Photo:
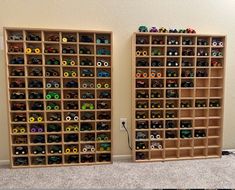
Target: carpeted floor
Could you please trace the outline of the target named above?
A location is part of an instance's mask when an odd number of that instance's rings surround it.
[[[46,189],[55,188],[77,189],[86,188],[136,188],[140,189],[147,188],[176,188],[180,189],[195,188],[205,188],[209,189],[222,188],[235,188],[235,155],[230,155],[228,156],[224,156],[220,159],[195,160],[185,161],[158,162],[152,163],[140,163],[142,164],[127,162],[115,162],[111,165],[84,166],[80,167],[60,167],[46,168],[24,169],[10,169],[7,167],[0,167],[0,189],[20,188],[24,189],[39,188],[48,188]]]

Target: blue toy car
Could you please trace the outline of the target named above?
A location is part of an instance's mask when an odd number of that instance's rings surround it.
[[[16,58],[15,58],[10,61],[10,64],[24,64],[24,58],[20,57]]]
[[[99,37],[98,39],[97,37],[96,43],[100,43],[98,44],[102,43],[107,44],[109,43],[109,40],[104,37]]]
[[[106,71],[102,70],[97,72],[99,73],[97,74],[99,78],[100,77],[110,77],[110,73]]]
[[[81,72],[81,76],[84,77],[93,77],[94,75],[93,71],[88,69],[83,69]]]

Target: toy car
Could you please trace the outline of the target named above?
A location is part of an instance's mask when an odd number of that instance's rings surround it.
[[[43,74],[42,75],[42,70],[38,68],[34,68],[29,72],[29,76],[42,76]]]
[[[151,149],[162,149],[162,145],[160,143],[156,142],[151,142],[150,147],[151,145]]]
[[[41,53],[41,49],[38,47],[37,47],[30,46],[26,48],[25,53],[28,54],[34,53],[38,54]]]
[[[151,55],[154,56],[160,56],[162,54],[160,50],[158,49],[154,49],[151,51]]]
[[[84,77],[93,77],[94,75],[94,71],[93,71],[89,69],[84,69],[82,70],[81,71],[81,76]]]
[[[93,39],[90,37],[86,35],[82,35],[80,39],[80,42],[84,42],[89,43],[93,42]]]
[[[81,123],[81,125],[80,130],[83,131],[91,131],[92,130],[92,126],[91,123]]]
[[[203,46],[209,45],[208,41],[203,39],[198,39],[197,41],[197,45],[205,45]]]
[[[159,71],[152,69],[151,72],[150,76],[153,78],[155,77],[160,78],[162,77],[162,75],[161,71]]]
[[[139,131],[137,132],[136,133],[136,139],[141,140],[146,139],[147,138],[147,134],[145,132]]]
[[[78,103],[74,102],[67,102],[65,106],[64,105],[64,109],[69,110],[74,110],[78,109]]]
[[[151,83],[151,87],[154,88],[162,88],[163,86],[163,81],[161,80],[152,80]]]
[[[166,108],[174,108],[175,106],[173,102],[166,102]]]
[[[47,69],[46,72],[46,76],[59,76],[59,72],[57,70],[53,69]]]
[[[108,103],[104,102],[98,102],[97,105],[97,109],[110,109],[110,107]]]
[[[102,99],[110,99],[111,97],[111,96],[110,92],[106,91],[101,91],[103,92],[100,92],[99,98]]]
[[[23,103],[17,102],[19,103],[12,103],[11,108],[11,110],[22,110],[20,111],[26,110],[26,105],[27,104]]]
[[[168,45],[178,45],[179,43],[179,41],[175,39],[168,39]],[[173,53],[172,55],[174,55]],[[178,54],[177,53],[177,55],[178,55]]]
[[[43,88],[43,84],[42,81],[36,80],[31,80],[30,82],[29,80],[28,87],[29,88]]]
[[[137,112],[136,115],[136,119],[145,119],[146,117],[146,113],[144,112]]]
[[[85,134],[82,139],[82,141],[95,141],[95,137],[94,134]]]
[[[61,126],[58,124],[48,124],[47,127],[47,132],[60,132],[61,130]]]
[[[184,39],[182,43],[184,45],[193,45],[193,41],[190,39]]]
[[[169,98],[177,98],[178,96],[178,92],[175,90],[166,90],[166,97]]]
[[[26,120],[26,116],[22,114],[17,114],[13,117],[13,121],[16,122],[25,122]]]
[[[151,27],[149,32],[158,32],[158,29],[154,26],[152,27]]]
[[[151,128],[153,129],[158,128],[162,128],[163,126],[162,121],[151,121]]]
[[[186,33],[196,33],[196,31],[195,30],[191,28],[187,28],[186,31]]]
[[[160,98],[161,96],[162,95],[158,92],[152,91],[151,94],[151,98]]]
[[[170,88],[174,87],[178,87],[178,84],[176,80],[167,80],[166,83],[167,87],[171,87]]]
[[[78,135],[76,134],[69,134],[65,136],[64,141],[67,142],[77,142],[78,140]]]
[[[51,154],[55,154],[62,153],[62,147],[57,145],[54,145],[50,147],[49,151]]]
[[[68,92],[66,95],[65,99],[77,99],[78,97],[78,93],[76,92]]]
[[[16,80],[10,82],[10,88],[24,88],[25,86],[25,82],[24,81],[20,79],[16,79]]]
[[[18,92],[13,92],[11,95],[11,99],[25,99],[25,94],[26,93],[22,92],[16,91]]]
[[[152,102],[151,104],[151,108],[161,108],[161,104],[156,102]]]
[[[85,47],[81,47],[79,51],[79,54],[91,54],[91,50]]]
[[[151,118],[161,118],[162,117],[160,112],[152,111],[151,114]]]
[[[189,102],[185,101],[183,102],[181,102],[181,108],[187,108],[191,107],[191,104]]]
[[[136,150],[142,149],[146,149],[146,146],[144,142],[137,142],[136,145]]]
[[[66,149],[65,148],[65,153],[72,153],[76,154],[78,151],[78,149],[76,145],[68,145]]]
[[[81,157],[81,161],[82,163],[89,162],[94,162],[94,158],[93,155],[89,154],[85,155],[82,155]]]
[[[165,43],[162,39],[158,39],[154,38],[152,41],[152,44],[163,45]]]
[[[69,132],[72,131],[77,131],[75,132],[79,131],[79,126],[76,124],[72,124],[70,125],[69,125],[65,127],[65,131]]]
[[[36,135],[32,137],[31,142],[36,144],[37,143],[45,143],[45,139],[44,135]]]
[[[83,66],[92,66],[93,64],[93,62],[91,60],[86,58],[87,59],[83,59],[80,61],[80,65]]]
[[[223,46],[223,42],[220,40],[212,39],[212,46]]]
[[[110,50],[103,48],[97,50],[97,55],[110,55]]]
[[[102,36],[103,37],[98,37],[96,40],[97,45],[98,44],[102,44],[100,43],[104,44],[108,44],[109,42],[109,41],[106,37]]]
[[[73,163],[79,163],[79,156],[73,155],[69,155],[67,161],[67,163],[70,163],[68,164]]]
[[[167,66],[175,67],[179,66],[178,62],[174,61],[167,61]]]
[[[162,27],[160,29],[159,27],[159,32],[162,33],[167,33],[168,31],[166,28]]]
[[[12,133],[17,134],[18,133],[22,134],[26,132],[26,126],[24,125],[16,125],[18,126],[14,126],[13,130],[12,128]]]
[[[205,131],[203,130],[195,130],[194,136],[197,137],[205,137],[206,135]]]
[[[196,75],[198,77],[207,77],[208,75],[206,70],[197,70]]]
[[[138,60],[136,64],[137,67],[144,67],[149,65],[149,63],[145,60]]]
[[[193,63],[189,62],[190,61],[185,61],[183,60],[181,64],[182,64],[183,67],[189,67],[193,66]]]
[[[22,68],[16,68],[12,70],[10,74],[12,76],[24,76],[24,69]]]
[[[165,124],[165,128],[175,128],[176,127],[175,123],[171,120],[167,120]]]
[[[170,131],[166,131],[165,134],[165,138],[176,138],[176,136],[174,132]]]
[[[78,83],[76,81],[72,80],[73,81],[69,81],[65,83],[65,87],[68,88],[78,88]]]
[[[43,118],[41,114],[37,113],[32,113],[30,117],[29,118],[29,122],[37,122],[35,121],[39,122],[43,121]]]
[[[43,99],[43,94],[40,92],[30,92],[29,95],[29,99]]]
[[[76,52],[74,48],[70,47],[66,47],[62,49],[62,53],[65,54],[75,54]]]
[[[95,152],[95,146],[91,144],[85,144],[82,150],[84,152],[89,152],[87,151]]]
[[[136,160],[142,160],[146,159],[146,157],[144,153],[140,152],[136,152]]]
[[[192,126],[192,121],[188,120],[184,120],[180,121],[180,127],[183,128],[191,128]]]
[[[206,102],[204,100],[200,101],[201,100],[196,100],[195,105],[195,107],[206,107]]]
[[[60,99],[60,94],[56,92],[48,92],[46,96],[46,99]]]
[[[110,84],[106,82],[98,82],[96,86],[98,88],[110,88]]]
[[[32,149],[32,153],[35,154],[45,154],[45,147],[43,146],[33,146]]]
[[[105,70],[101,70],[97,72],[97,77],[110,77],[110,72],[109,72]]]
[[[136,128],[139,129],[147,129],[148,127],[148,122],[144,121],[138,121],[136,125]]]
[[[30,64],[37,65],[41,65],[42,63],[42,59],[35,57],[31,57],[33,58],[29,59],[28,64],[29,64],[32,65]]]
[[[136,44],[148,44],[148,40],[147,39],[142,37],[138,37],[136,40]]]
[[[44,110],[44,106],[43,102],[40,102],[36,101],[35,103],[34,101],[30,107],[31,110]]]
[[[213,56],[223,56],[223,54],[220,50],[216,49],[212,49],[211,54]]]
[[[148,28],[147,27],[142,25],[143,26],[139,26],[138,30],[140,31],[138,32],[148,32]]]
[[[136,77],[138,78],[142,77],[147,78],[148,76],[147,72],[146,72],[142,70],[137,70],[136,73]]]
[[[100,146],[99,151],[110,151],[111,149],[111,144],[109,143],[100,143]]]
[[[94,120],[95,118],[95,117],[94,113],[89,112],[85,112],[82,116],[82,120]]]
[[[81,107],[82,110],[87,110],[88,109],[89,110],[93,110],[95,107],[93,103],[83,103]]]
[[[149,96],[147,92],[145,91],[138,91],[136,94],[136,98],[148,98]]]
[[[109,62],[105,60],[101,60],[97,61],[97,64],[95,65],[100,66],[105,66],[105,67],[109,66]]]
[[[220,107],[220,103],[219,100],[210,100],[210,105],[209,103],[210,107]]]
[[[108,135],[104,133],[99,133],[101,134],[97,134],[97,136],[96,140],[99,141],[108,141],[109,140],[109,136]]]
[[[94,94],[90,92],[86,92],[82,94],[81,97],[83,99],[94,99]]]
[[[48,162],[49,166],[51,164],[61,164],[62,162],[62,158],[59,156],[49,156],[48,158]]]
[[[16,157],[14,161],[14,165],[17,166],[23,165],[22,166],[28,165],[28,158],[26,157]]]
[[[17,155],[22,155],[27,154],[28,151],[27,148],[28,147],[18,146],[16,148],[15,146],[14,154]]]
[[[208,56],[208,54],[205,50],[201,49],[200,48],[197,52],[197,56]]]
[[[189,69],[184,69],[183,71],[182,69],[181,77],[194,77],[194,73],[193,70]]]
[[[174,118],[175,116],[174,112],[166,112],[166,118]]]
[[[182,54],[184,56],[193,56],[194,55],[194,51],[191,49],[183,49]]]
[[[14,143],[15,144],[27,144],[27,140],[26,136],[17,136],[17,138],[15,138]]]
[[[61,121],[61,115],[58,113],[52,113],[48,118],[49,121]]]
[[[221,67],[222,65],[222,63],[215,60],[212,60],[211,62],[211,66],[215,67],[216,66]]]
[[[169,33],[178,33],[178,30],[176,29],[169,29]]]
[[[48,36],[48,39],[46,40],[51,41],[59,42],[59,35],[55,34],[56,35],[52,35]]]
[[[23,47],[18,45],[13,45],[9,46],[8,52],[9,51],[10,52],[21,52],[22,54],[23,50]]]
[[[64,71],[63,76],[66,77],[76,77],[77,75],[76,71],[66,70],[68,71]]]
[[[172,70],[167,70],[167,77],[177,77],[178,76],[176,71]]]
[[[154,67],[160,67],[164,65],[164,64],[157,60],[153,60],[151,63],[151,66]],[[148,66],[148,62],[147,65],[145,66]]]
[[[94,82],[89,80],[87,80],[81,83],[83,84],[81,86],[84,88],[94,88]],[[101,84],[100,83],[100,85],[101,85]]]
[[[49,88],[59,88],[60,86],[59,82],[55,81],[50,81],[46,83],[46,87]]]
[[[47,53],[59,53],[59,50],[53,47],[48,46],[47,48],[46,46],[44,52]]]
[[[179,54],[177,50],[173,49],[172,49],[168,51],[167,50],[167,55],[170,56],[177,56]]]
[[[65,35],[62,37],[62,41],[65,42],[76,42],[76,37],[74,35],[68,34],[69,35]]]
[[[181,87],[184,87],[189,88],[194,86],[194,83],[191,81],[185,81],[181,82]]]
[[[32,158],[31,164],[34,165],[45,165],[46,159],[45,157],[41,156],[37,157]]]
[[[61,142],[61,138],[62,139],[60,135],[59,135],[51,134],[53,135],[48,135],[47,142],[50,143],[57,143]]]
[[[41,41],[41,37],[39,35],[35,34],[29,34],[26,36],[26,40],[29,41]]]
[[[190,130],[180,130],[180,138],[192,138],[192,131]]]
[[[24,64],[24,58],[20,57],[15,58],[9,60],[11,61],[8,63],[13,64]]]
[[[110,120],[111,118],[110,114],[105,112],[102,112],[98,114],[98,120]]]
[[[146,88],[147,84],[144,82],[146,81],[138,80],[136,82],[136,88]]]
[[[23,40],[23,36],[22,33],[14,33],[10,35],[9,34],[8,40]]]
[[[70,120],[78,121],[79,118],[77,114],[78,113],[71,112],[67,113],[67,114],[65,118],[66,121],[72,121]]]
[[[46,65],[60,65],[60,60],[56,58],[51,58],[46,61]]]
[[[100,122],[98,123],[97,124],[97,130],[109,130],[110,128],[108,124],[106,123]]]
[[[140,108],[138,109],[143,108],[148,108],[148,103],[146,102],[139,102],[136,104],[136,108]]]

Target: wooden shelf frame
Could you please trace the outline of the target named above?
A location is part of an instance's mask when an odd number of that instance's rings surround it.
[[[205,158],[220,157],[222,144],[224,103],[224,84],[226,52],[226,35],[190,34],[168,33],[140,33],[138,32],[133,34],[132,43],[132,135],[132,161],[137,162],[160,161],[188,159]],[[187,128],[182,128],[181,121],[190,121],[191,127]],[[196,137],[195,134],[201,131],[205,132],[205,137]],[[219,102],[218,107],[211,107],[210,105],[214,100]],[[166,97],[171,92],[177,92],[177,97]],[[192,82],[194,86],[188,87],[184,87],[186,81]],[[197,107],[195,106],[202,101],[207,105],[204,107]],[[192,137],[185,138],[184,133],[187,129]],[[190,106],[181,107],[181,103],[187,102]],[[152,140],[151,136],[156,137],[156,134],[161,136]],[[176,138],[166,138],[173,134]],[[176,41],[177,45],[168,44],[169,40],[171,44]],[[218,46],[213,45],[214,41],[218,42]],[[156,145],[153,150],[150,145]],[[155,111],[155,118],[151,117]],[[169,118],[172,113],[175,117]],[[150,75],[155,72],[155,77]],[[154,92],[156,97],[151,97]],[[151,107],[155,102],[155,108]],[[175,107],[167,107],[168,102],[168,106],[172,105]],[[173,124],[174,128],[170,128]]]
[[[40,167],[61,166],[82,165],[105,164],[112,163],[113,147],[113,89],[113,70],[113,62],[112,58],[113,50],[113,34],[109,31],[101,31],[79,30],[30,28],[4,27],[6,68],[8,88],[7,94],[8,100],[8,108],[10,156],[11,164],[11,168],[30,167]],[[43,118],[43,122],[29,122],[29,117],[34,113],[39,113]],[[29,83],[35,80],[43,82],[43,88],[29,88]],[[22,111],[11,109],[14,103],[25,103],[26,109]],[[10,86],[11,82],[22,80],[26,85],[22,88],[15,88]],[[13,92],[22,92],[26,95],[24,99],[12,99],[11,97]],[[47,99],[46,96],[49,92],[56,92],[60,95],[60,99]],[[33,92],[38,92],[43,94],[42,99],[30,99],[29,94]],[[71,112],[76,113],[79,119],[68,121],[64,118]],[[52,132],[47,131],[50,124],[56,124],[60,126],[61,130]],[[32,110],[32,107],[35,102],[41,102],[44,108],[43,110]],[[16,155],[15,147],[23,147],[27,150],[26,154]],[[16,69],[22,69],[24,72],[24,76],[11,76],[12,72]],[[14,121],[14,117],[21,114],[26,115],[26,121],[18,122]],[[57,112],[61,117],[60,121],[49,121],[49,117]],[[59,106],[59,110],[45,110],[50,103],[55,103]],[[45,139],[43,143],[33,143],[34,137],[42,135]],[[78,126],[79,130],[67,132],[65,128],[72,124]],[[46,84],[50,82],[58,82],[60,86],[57,88],[47,88]],[[48,138],[54,135],[57,135],[62,139],[58,142],[49,142]],[[47,61],[53,58],[59,59],[59,65],[48,65]],[[93,145],[95,149],[93,153],[92,151],[83,152],[84,145]],[[41,154],[34,154],[33,152],[35,147],[43,147],[45,153]],[[66,86],[66,82],[74,81],[78,83],[78,87],[71,88]],[[30,132],[35,125],[41,125],[44,131],[36,132]],[[28,41],[29,35],[38,35],[41,39],[38,41]],[[32,58],[41,58],[41,64],[28,64]],[[93,77],[83,77],[82,74],[86,69],[93,72]],[[34,69],[38,69],[43,73],[42,76],[30,76]],[[82,109],[83,103],[90,103],[94,105],[94,109]],[[25,48],[31,48],[33,51],[36,47],[40,49],[40,53],[27,53]],[[23,52],[10,52],[12,46],[22,47]],[[12,64],[12,59],[23,58],[24,64]],[[90,113],[95,117],[91,120],[82,120],[83,115]],[[69,59],[75,61],[75,65],[63,65],[62,62]],[[74,71],[76,76],[65,77],[63,73],[67,71]],[[58,76],[47,76],[46,72],[54,70],[58,72]],[[77,107],[69,110],[65,107],[71,102],[77,104]],[[57,49],[58,53],[49,53],[44,51],[51,47]],[[92,130],[81,130],[81,125],[88,125],[92,125]],[[98,76],[99,71],[105,71],[109,73],[109,77]],[[26,131],[23,133],[15,133],[12,129],[20,129],[20,125]],[[81,65],[81,61],[91,60],[92,66]],[[97,125],[101,123],[109,127],[103,130],[97,129]],[[98,66],[97,61],[106,61],[109,66]],[[66,142],[67,137],[72,134],[76,136],[73,141]],[[83,95],[88,92],[94,96],[89,99],[84,99]],[[110,119],[99,119],[99,115],[106,113]],[[99,149],[102,143],[111,147],[107,150]],[[108,92],[109,96],[105,98],[100,97],[100,92]],[[103,134],[109,138],[101,141],[96,138]],[[72,53],[66,53],[62,51],[67,48],[76,50]],[[105,103],[107,107],[103,109],[96,107],[101,103]],[[64,37],[68,39],[72,36],[75,40],[75,42],[64,41]],[[20,144],[14,143],[25,137],[26,142]],[[98,38],[109,40],[104,43],[98,43]],[[86,54],[82,53],[87,47],[91,52],[91,54]],[[56,148],[62,152],[56,153],[50,153]],[[93,140],[87,142],[88,135],[92,136]],[[66,148],[71,148],[72,152],[66,153]],[[58,41],[48,41],[52,38],[58,38]],[[53,164],[49,163],[51,157],[55,160]],[[103,55],[103,48],[108,55]],[[107,88],[102,87],[104,84],[108,84]],[[74,99],[67,97],[76,95]],[[93,85],[87,88],[83,85]],[[19,34],[24,38],[18,39]],[[96,85],[102,84],[101,89]],[[25,157],[27,162],[23,161]]]

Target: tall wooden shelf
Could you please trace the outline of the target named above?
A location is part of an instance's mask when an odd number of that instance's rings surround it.
[[[8,92],[9,106],[9,127],[11,167],[37,167],[50,166],[100,164],[112,163],[112,32],[100,31],[88,31],[66,30],[20,28],[5,28],[4,32],[5,38],[5,50],[7,69]]]
[[[133,57],[132,107],[133,122],[132,134],[133,152],[132,150],[133,161],[140,162],[203,158],[221,157],[223,121],[224,73],[225,61],[225,36],[221,35],[209,35],[169,33],[134,33],[133,38]]]

